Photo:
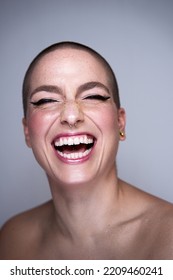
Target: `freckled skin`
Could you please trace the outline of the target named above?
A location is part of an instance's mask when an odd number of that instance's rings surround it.
[[[114,103],[106,71],[100,63],[86,51],[67,49],[56,50],[44,56],[36,66],[31,78],[27,115],[23,121],[26,144],[32,149],[36,159],[45,171],[47,175],[52,195],[52,200],[27,212],[20,214],[8,221],[0,231],[0,259],[143,259],[173,259],[173,206],[169,203],[144,192],[119,179],[117,173],[115,160],[120,139],[125,141],[125,137],[119,135],[120,131],[125,131],[125,112],[123,108],[118,109]],[[73,164],[65,163],[57,156],[52,142],[58,134],[80,134],[91,134],[97,140],[89,158],[85,161]],[[97,86],[79,91],[82,85],[92,81],[102,83],[106,89]],[[57,86],[59,92],[46,91],[42,90],[32,94],[37,88],[44,85]],[[59,102],[49,102],[40,106],[36,106],[32,103],[44,98],[54,99]],[[94,94],[108,96],[106,101],[87,99]]]

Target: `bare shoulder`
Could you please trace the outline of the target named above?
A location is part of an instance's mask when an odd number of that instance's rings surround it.
[[[161,203],[159,203],[159,205],[157,209],[157,212],[155,222],[156,229],[155,232],[155,237],[153,243],[153,259],[168,259],[173,260],[173,205],[169,203],[165,202]]]
[[[169,217],[173,217],[173,205],[172,203],[165,200],[149,193],[144,191],[141,189],[134,186],[123,181],[121,181],[122,187],[127,199],[131,202],[134,203],[135,201],[138,208],[138,205],[140,209],[149,210],[152,208],[156,210],[157,208],[157,212],[159,216],[162,213],[168,212],[169,213]]]
[[[50,215],[51,207],[51,202],[49,202],[30,210],[23,213],[19,214],[12,218],[4,224],[0,232],[0,259],[22,259],[29,258],[30,251],[33,251],[33,247],[40,242],[42,229],[44,226],[44,221],[48,220],[48,216]]]
[[[136,202],[137,208],[141,209],[141,212],[145,214],[154,223],[163,224],[163,222],[173,229],[173,223],[170,221],[173,221],[173,204],[163,199],[146,192],[131,185],[127,184],[127,194],[129,198],[131,195],[131,200],[133,204]]]
[[[136,207],[136,213],[139,213],[140,221],[143,234],[146,231],[146,240],[149,240],[150,248],[152,248],[150,255],[148,258],[153,259],[173,259],[173,204],[169,202],[150,194],[143,191],[137,188],[126,183],[124,183],[124,187],[126,190],[126,197],[131,201],[130,208]]]

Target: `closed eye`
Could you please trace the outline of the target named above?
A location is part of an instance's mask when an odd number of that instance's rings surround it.
[[[46,98],[43,98],[35,102],[29,102],[35,106],[39,106],[49,103],[60,102],[58,100]]]
[[[95,95],[94,95],[90,95],[86,97],[85,96],[84,100],[87,99],[96,100],[105,101],[111,98],[110,97],[110,96]]]

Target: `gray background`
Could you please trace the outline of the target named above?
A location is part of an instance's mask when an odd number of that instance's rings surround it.
[[[25,146],[21,121],[22,117],[21,92],[22,80],[27,67],[35,55],[41,50],[49,45],[58,41],[67,40],[79,41],[92,47],[101,53],[111,64],[118,78],[122,104],[127,110],[127,138],[126,142],[121,143],[117,161],[120,177],[149,192],[173,202],[173,151],[172,146],[173,130],[172,126],[173,112],[173,1],[165,0],[100,0],[76,1],[65,0],[59,1],[29,0],[0,0],[0,87],[1,91],[0,118],[0,224],[13,215],[41,203],[50,198],[50,194],[46,176],[36,162],[30,149]]]

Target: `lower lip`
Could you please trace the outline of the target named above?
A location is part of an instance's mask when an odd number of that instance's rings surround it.
[[[56,156],[63,162],[67,164],[78,164],[86,162],[92,155],[94,150],[95,144],[94,142],[93,148],[92,146],[91,150],[88,155],[82,157],[77,159],[71,159],[65,158],[62,156],[54,149],[55,151]]]

